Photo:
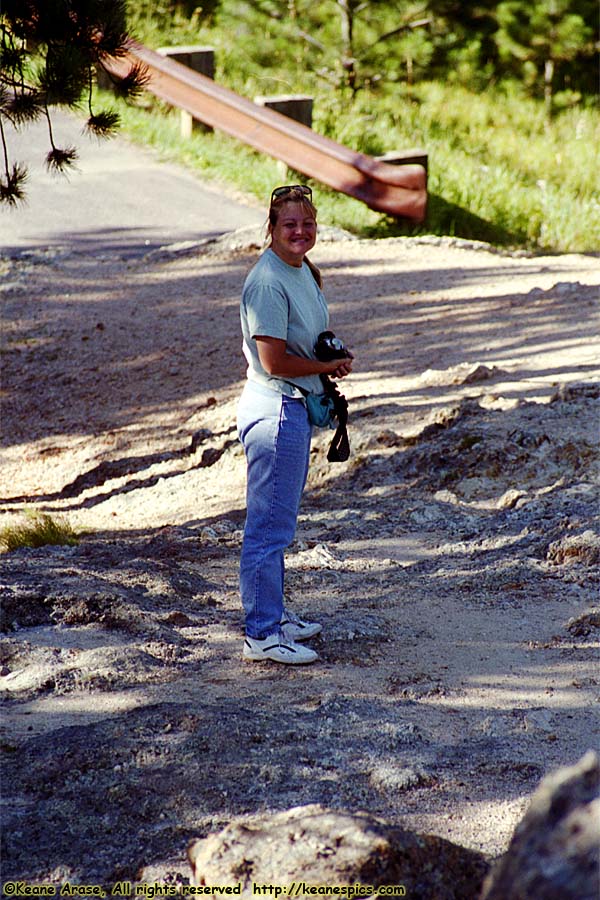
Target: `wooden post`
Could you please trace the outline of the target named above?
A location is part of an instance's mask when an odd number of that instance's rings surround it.
[[[277,95],[275,96],[258,96],[253,99],[256,104],[271,109],[297,121],[312,129],[312,120],[313,98],[305,95]],[[300,180],[302,176],[295,170],[290,168],[282,161],[277,162],[278,167],[283,181],[295,181]]]
[[[163,56],[170,58],[214,80],[214,47],[190,45],[177,47],[163,47],[156,51]],[[206,133],[214,131],[211,127],[195,119],[186,110],[180,110],[180,131],[183,138],[190,138],[195,131]]]
[[[313,98],[308,96],[300,95],[281,95],[272,97],[264,96],[255,97],[254,102],[259,105],[272,109],[301,123],[310,128],[312,127],[312,120]]]

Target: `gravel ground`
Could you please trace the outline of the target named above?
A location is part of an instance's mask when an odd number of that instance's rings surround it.
[[[312,468],[295,542],[288,556],[288,592],[297,611],[323,622],[323,634],[313,642],[322,661],[303,670],[243,662],[237,567],[244,510],[244,460],[235,436],[235,407],[244,377],[238,322],[240,285],[257,252],[250,231],[220,241],[168,249],[135,261],[59,248],[0,259],[4,305],[2,520],[7,525],[29,508],[64,516],[81,533],[78,545],[15,551],[3,556],[2,737],[4,824],[3,879],[110,884],[122,879],[167,882],[189,879],[185,846],[241,815],[317,802],[336,809],[364,810],[418,831],[435,834],[493,857],[503,851],[541,776],[597,746],[600,527],[597,498],[599,378],[596,342],[599,260],[589,256],[532,257],[497,253],[489,246],[434,238],[355,241],[327,230],[313,257],[323,271],[334,329],[356,353],[355,373],[343,385],[350,404],[351,459],[342,465],[325,462],[328,433],[315,435]]]

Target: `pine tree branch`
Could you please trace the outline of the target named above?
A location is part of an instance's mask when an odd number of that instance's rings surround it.
[[[4,162],[5,174],[8,181],[9,175],[9,162],[8,151],[5,133],[2,121],[2,117],[0,115],[0,137],[3,149]]]
[[[5,178],[0,178],[0,203],[5,203],[11,206],[16,206],[19,202],[23,202],[25,198],[24,186],[28,176],[27,169],[17,164],[14,164],[11,172],[10,167],[6,138],[1,115],[0,117],[0,140],[2,144],[5,168]]]
[[[118,114],[111,110],[94,111],[93,72],[95,66],[101,66],[103,57],[125,57],[131,45],[126,29],[126,0],[0,0],[0,111],[2,132],[0,136],[0,202],[14,203],[24,196],[23,185],[27,175],[25,167],[10,162],[7,127],[18,127],[42,117],[46,118],[50,150],[46,157],[46,164],[51,171],[64,172],[76,162],[77,155],[76,147],[57,147],[51,112],[56,105],[74,108],[86,103],[89,111],[86,130],[98,137],[110,137],[120,124]],[[117,80],[116,89],[123,96],[130,99],[141,92],[149,78],[142,66],[134,66],[125,78]],[[36,70],[30,70],[29,60],[33,58],[26,45],[31,41],[35,49]]]
[[[45,102],[44,107],[44,114],[46,118],[49,135],[49,139],[52,149],[56,149],[54,142],[54,138],[51,118],[48,106]]]
[[[144,89],[151,79],[151,77],[146,66],[140,63],[135,63],[126,76],[113,82],[117,95],[128,100],[135,99],[140,96]]]
[[[88,71],[88,96],[87,98],[89,114],[90,118],[92,118],[94,113],[93,112],[92,104],[93,90],[93,77],[92,68],[90,67]]]
[[[72,168],[78,158],[78,154],[76,148],[72,146],[65,148],[54,148],[46,155],[46,165],[49,170],[61,174],[66,174],[67,169]]]
[[[49,170],[58,173],[65,174],[68,168],[73,167],[78,157],[77,151],[75,147],[60,148],[55,145],[51,117],[47,104],[44,109],[48,126],[49,138],[52,149],[46,156],[46,165]]]
[[[113,111],[102,111],[96,114],[94,111],[92,103],[93,93],[93,75],[91,66],[88,73],[88,104],[89,116],[85,128],[88,133],[100,138],[106,138],[114,136],[119,124],[119,115]]]
[[[101,138],[109,138],[114,136],[118,129],[120,118],[117,112],[106,110],[90,115],[86,123],[85,130],[96,137]]]
[[[40,115],[43,109],[41,98],[39,94],[34,88],[27,86],[26,88],[9,94],[5,104],[0,100],[0,106],[3,110],[5,116],[16,129],[25,124],[35,121]]]
[[[316,39],[311,35],[302,29],[298,29],[296,33],[301,38],[313,46],[317,49],[322,52],[326,52],[328,48],[322,43]]]
[[[375,41],[366,48],[368,50],[385,41],[400,34],[405,31],[428,25],[433,22],[433,18],[424,18],[412,22],[406,23],[378,37],[376,41]]]

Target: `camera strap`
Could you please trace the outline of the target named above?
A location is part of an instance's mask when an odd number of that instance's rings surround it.
[[[322,374],[320,377],[326,394],[331,397],[333,402],[336,416],[338,421],[338,425],[327,454],[328,462],[345,461],[349,458],[350,452],[350,448],[347,430],[348,414],[348,403],[344,395],[341,394],[334,382],[326,375]]]
[[[350,453],[350,448],[347,430],[348,414],[348,404],[346,399],[325,373],[320,376],[326,394],[332,399],[338,424],[333,438],[328,449],[327,458],[328,462],[342,462],[348,460]],[[309,261],[307,257],[304,258],[319,288],[323,287],[320,273],[316,266]],[[310,393],[300,386],[288,381],[287,383],[291,384],[299,390],[305,397]]]
[[[350,453],[350,448],[347,430],[348,414],[348,403],[345,396],[341,394],[336,385],[326,374],[320,374],[320,378],[326,395],[331,398],[338,424],[333,438],[328,449],[327,458],[328,462],[342,462],[348,460]],[[310,393],[304,388],[290,381],[286,382],[299,390],[306,398]]]

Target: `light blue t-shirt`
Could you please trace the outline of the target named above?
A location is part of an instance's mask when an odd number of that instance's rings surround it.
[[[269,247],[250,272],[244,284],[241,303],[241,316],[244,354],[248,362],[247,378],[290,396],[302,396],[288,381],[269,375],[261,366],[255,336],[271,337],[285,340],[290,353],[303,358],[316,359],[313,348],[320,333],[328,328],[329,317],[326,301],[307,264],[297,268],[286,263]],[[290,379],[310,393],[322,393],[323,389],[319,374]]]

